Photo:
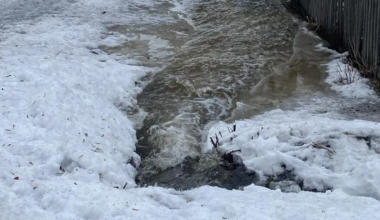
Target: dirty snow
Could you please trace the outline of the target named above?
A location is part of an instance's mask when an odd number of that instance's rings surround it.
[[[262,174],[277,172],[276,161],[291,165],[299,177],[306,180],[310,186],[330,186],[338,189],[324,194],[306,193],[286,194],[255,186],[246,187],[243,191],[230,191],[213,187],[205,187],[183,192],[156,187],[135,188],[134,178],[139,161],[138,155],[134,153],[136,140],[134,124],[126,114],[137,105],[135,96],[142,89],[135,86],[137,81],[152,70],[139,65],[133,66],[136,62],[119,55],[109,55],[97,48],[103,44],[115,46],[127,41],[128,37],[108,31],[105,27],[115,24],[140,24],[160,22],[170,22],[171,17],[156,17],[148,12],[148,8],[153,8],[159,3],[152,1],[93,0],[59,1],[40,0],[28,1],[0,1],[3,6],[0,16],[0,113],[0,131],[0,220],[31,219],[205,219],[250,219],[253,215],[257,219],[379,219],[380,203],[372,198],[356,197],[350,195],[364,195],[378,199],[379,187],[375,184],[380,175],[377,165],[379,144],[377,139],[371,139],[371,148],[356,136],[373,137],[379,134],[377,124],[361,121],[348,122],[294,113],[274,111],[250,121],[238,122],[239,133],[232,144],[237,147],[242,147],[244,160],[248,167],[262,169]],[[325,151],[305,146],[312,141],[323,143],[327,140],[336,153],[329,159]],[[260,136],[250,139],[251,133],[261,129],[260,125],[267,128]],[[260,164],[260,160],[273,165],[273,170]],[[305,161],[297,157],[312,155],[316,157]],[[296,141],[305,143],[300,146],[295,146]],[[360,186],[366,192],[359,192]],[[297,123],[302,115],[303,121]]]

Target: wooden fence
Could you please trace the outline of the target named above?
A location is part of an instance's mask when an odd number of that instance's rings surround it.
[[[309,21],[314,22],[318,25],[318,31],[322,34],[324,38],[335,46],[350,51],[350,57],[357,61],[366,71],[365,75],[380,80],[380,73],[379,69],[380,63],[380,0],[291,0],[294,4],[299,6]]]

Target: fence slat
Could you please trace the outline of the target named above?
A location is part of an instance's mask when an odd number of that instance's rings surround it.
[[[357,56],[361,62],[361,65],[373,70],[370,76],[375,78],[380,79],[380,0],[290,0],[295,4],[299,5],[300,7],[310,20],[316,21],[320,26],[319,31],[328,41],[332,43],[334,47],[341,48],[349,51],[352,56]]]

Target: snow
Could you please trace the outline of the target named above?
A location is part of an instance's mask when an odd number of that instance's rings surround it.
[[[327,68],[328,76],[325,80],[325,82],[331,85],[331,89],[337,92],[338,95],[348,98],[363,99],[377,99],[378,97],[375,91],[370,87],[369,83],[369,79],[361,77],[359,71],[348,64],[348,62],[342,62],[347,59],[348,53],[339,53],[324,46],[320,44],[316,48],[320,51],[324,51],[330,53],[333,60],[326,64]]]
[[[134,124],[126,115],[127,109],[136,106],[136,94],[142,89],[135,86],[136,81],[152,70],[144,67],[127,65],[130,61],[120,56],[107,54],[99,50],[97,46],[106,42],[110,44],[124,43],[125,37],[108,33],[102,22],[112,22],[101,13],[102,1],[96,1],[91,4],[87,1],[78,1],[70,5],[66,2],[57,5],[62,8],[62,14],[52,14],[34,18],[26,18],[13,24],[4,24],[1,30],[0,43],[1,108],[0,129],[4,132],[0,139],[0,176],[2,201],[10,201],[1,205],[1,213],[12,213],[5,210],[12,206],[12,201],[18,198],[24,206],[13,206],[17,210],[30,203],[32,211],[35,205],[41,209],[48,207],[58,210],[59,202],[52,202],[57,196],[64,195],[64,191],[56,190],[61,187],[69,192],[77,185],[87,185],[99,186],[132,188],[136,185],[134,179],[137,172],[135,168],[139,163],[139,156],[134,152],[136,140]],[[106,10],[120,9],[116,3],[111,7]],[[0,219],[10,219],[9,215]]]
[[[139,79],[153,70],[121,55],[108,54],[98,49],[98,45],[117,46],[127,42],[130,37],[107,30],[108,26],[118,24],[136,25],[171,21],[171,16],[156,17],[147,13],[144,8],[151,8],[160,3],[153,1],[92,0],[58,1],[10,1],[0,0],[3,7],[0,22],[0,131],[0,220],[35,219],[214,219],[249,219],[253,216],[258,219],[379,219],[380,202],[371,198],[351,196],[362,195],[379,199],[379,188],[376,184],[380,175],[378,164],[379,139],[371,139],[372,150],[368,148],[363,140],[356,139],[357,135],[375,137],[378,133],[378,125],[372,122],[358,121],[350,122],[318,116],[302,115],[304,121],[299,122],[299,113],[272,111],[252,120],[238,122],[237,136],[229,147],[242,147],[244,161],[249,167],[262,169],[262,174],[276,174],[277,170],[265,166],[280,161],[294,167],[299,177],[309,181],[309,186],[331,186],[338,189],[324,194],[305,192],[287,194],[252,185],[241,191],[232,191],[208,186],[183,192],[156,187],[136,188],[134,180],[140,160],[135,151],[135,127],[141,125],[133,123],[128,110],[136,108],[136,95],[142,90],[135,84]],[[311,141],[322,142],[327,140],[336,153],[331,160],[323,151],[306,146]],[[261,127],[268,128],[252,141],[249,136]],[[296,157],[306,155],[316,154],[312,160],[302,161]],[[179,10],[183,13],[182,7],[176,1],[174,11]],[[221,123],[211,129],[217,130],[227,125]],[[303,141],[305,146],[294,146],[297,141]],[[159,40],[149,35],[148,39]]]
[[[117,61],[111,56],[93,54],[84,46],[96,40],[95,36],[99,36],[102,31],[87,24],[68,25],[65,21],[55,18],[50,18],[36,23],[32,26],[24,26],[23,30],[28,34],[16,34],[1,42],[1,56],[2,94],[1,98],[2,108],[1,129],[5,132],[1,139],[3,149],[2,154],[1,167],[5,167],[1,178],[7,179],[11,178],[13,173],[18,176],[20,172],[26,171],[20,178],[28,182],[43,175],[56,175],[63,161],[68,160],[77,167],[78,173],[88,169],[96,176],[102,174],[104,183],[113,184],[121,184],[127,181],[132,184],[135,171],[125,162],[134,155],[134,145],[135,139],[133,125],[119,109],[125,108],[136,104],[134,97],[138,89],[134,88],[135,82],[147,72],[144,68],[125,65]],[[105,167],[102,161],[108,161]],[[72,168],[66,171],[72,172]]]
[[[380,207],[378,202],[369,198],[349,196],[339,190],[322,194],[303,192],[296,194],[287,194],[252,185],[241,191],[233,190],[233,191],[207,186],[189,191],[178,191],[156,187],[151,187],[124,191],[106,187],[95,187],[91,184],[73,187],[62,184],[53,189],[56,196],[52,197],[46,197],[38,201],[38,197],[28,201],[27,206],[17,195],[1,200],[12,203],[6,213],[0,212],[1,219],[118,219],[192,219],[197,220],[206,219],[249,219],[253,216],[257,219],[279,219],[290,220],[299,219],[306,220],[323,219],[378,219],[380,215],[377,211]],[[50,191],[49,187],[46,191]]]
[[[262,179],[273,176],[278,176],[289,170],[294,176],[294,185],[302,180],[304,189],[322,191],[330,189],[340,189],[349,194],[357,196],[365,196],[380,199],[380,153],[379,149],[380,143],[380,123],[360,120],[351,120],[335,119],[334,114],[324,113],[317,113],[313,111],[300,109],[297,111],[290,111],[274,110],[248,120],[236,121],[236,132],[230,132],[234,125],[220,122],[212,127],[209,132],[209,139],[217,136],[221,145],[219,150],[223,152],[237,150],[242,150],[238,154],[248,168],[254,170],[259,173]],[[213,150],[213,146],[210,140],[205,146],[204,152],[209,152]],[[327,147],[324,149],[313,147],[313,143]]]
[[[343,63],[342,59],[338,59],[340,58],[334,60],[327,64],[329,75],[326,79],[326,82],[330,84],[332,89],[336,91],[340,94],[345,97],[349,97],[359,99],[376,99],[377,97],[376,93],[369,85],[369,79],[361,77],[359,72],[355,69],[351,67],[347,64]],[[352,82],[348,81],[351,80]]]

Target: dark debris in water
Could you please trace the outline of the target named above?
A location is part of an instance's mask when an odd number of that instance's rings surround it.
[[[259,178],[256,172],[249,170],[242,164],[237,164],[223,163],[215,165],[205,169],[199,169],[199,158],[192,158],[188,157],[180,164],[147,178],[145,177],[138,178],[137,181],[140,185],[154,185],[172,188],[179,190],[186,190],[206,185],[217,186],[231,190],[240,188],[258,182]]]
[[[304,180],[297,178],[293,169],[287,169],[286,164],[281,166],[285,169],[281,174],[274,176],[266,176],[266,178],[261,180],[258,174],[253,170],[247,169],[244,164],[230,163],[223,162],[205,169],[199,169],[199,158],[192,158],[188,157],[180,164],[154,175],[148,176],[138,177],[136,181],[140,186],[147,186],[151,185],[169,188],[173,188],[177,190],[187,190],[207,185],[224,188],[229,190],[238,189],[253,184],[274,190],[279,189],[283,192],[289,193],[302,191],[319,192],[325,192],[332,189],[332,188],[326,185],[321,189],[312,188],[305,184]]]

